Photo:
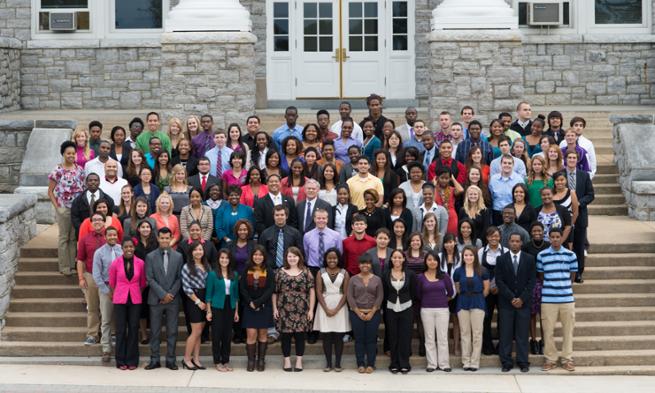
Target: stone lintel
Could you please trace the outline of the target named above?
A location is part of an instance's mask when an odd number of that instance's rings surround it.
[[[172,33],[163,33],[161,37],[161,44],[211,44],[222,43],[253,44],[257,42],[257,38],[253,33],[247,32],[174,32]]]
[[[88,49],[111,48],[159,48],[161,45],[159,38],[128,38],[124,39],[116,39],[106,40],[90,39],[78,40],[52,39],[32,40],[27,42],[27,49]]]
[[[0,131],[31,131],[34,127],[34,121],[30,120],[6,120],[0,119]]]
[[[638,194],[647,194],[655,196],[655,181],[631,181],[631,192]]]
[[[8,37],[0,37],[0,48],[20,49],[22,46],[21,42],[17,39]]]
[[[0,223],[4,223],[28,209],[34,207],[37,202],[37,196],[25,194],[18,195],[14,194],[0,194]]]
[[[521,43],[523,39],[523,34],[517,30],[435,30],[430,33],[429,40],[431,42],[488,42],[507,41]]]
[[[611,115],[609,119],[611,123],[615,125],[622,124],[630,124],[628,123],[637,124],[655,124],[655,115],[637,114],[630,114],[620,115]]]

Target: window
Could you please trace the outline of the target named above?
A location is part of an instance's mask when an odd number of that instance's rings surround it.
[[[518,10],[519,26],[528,26],[528,10],[529,2],[518,2]],[[562,16],[563,22],[563,26],[570,26],[570,16],[571,2],[566,0],[563,4],[563,12]]]
[[[90,30],[90,16],[88,0],[40,0],[40,5],[38,15],[38,31],[45,32],[50,31],[50,13],[54,11],[65,11],[74,13],[74,17],[76,22],[76,26],[77,30],[88,31]]]
[[[115,18],[114,25],[115,29],[162,29],[163,7],[162,0],[115,0]]]
[[[273,5],[273,49],[277,52],[289,52],[289,7],[287,2],[275,2]]]
[[[333,26],[332,3],[313,3],[304,3],[303,8],[303,18],[304,52],[331,52],[333,49]]]
[[[394,1],[392,4],[392,49],[396,51],[408,51],[408,6],[407,1]]]
[[[378,6],[377,2],[350,2],[349,7],[349,51],[378,51]]]
[[[625,24],[643,24],[643,5],[642,0],[594,0],[594,9],[595,23],[599,25],[605,25],[612,24],[616,25]]]

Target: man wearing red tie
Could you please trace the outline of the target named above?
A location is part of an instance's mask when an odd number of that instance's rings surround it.
[[[214,184],[220,184],[220,180],[216,177],[210,174],[210,166],[211,168],[210,160],[206,157],[201,157],[198,162],[198,174],[195,175],[189,178],[189,183],[192,187],[200,192],[204,196],[206,195],[206,191]]]

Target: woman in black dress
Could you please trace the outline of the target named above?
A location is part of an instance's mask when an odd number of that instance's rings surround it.
[[[377,191],[373,189],[368,189],[364,191],[365,208],[359,211],[359,213],[365,215],[367,219],[367,226],[366,233],[370,236],[374,236],[378,228],[388,228],[387,215],[382,208],[376,207],[380,197]]]

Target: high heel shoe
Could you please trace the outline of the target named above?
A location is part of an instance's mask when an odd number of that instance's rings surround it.
[[[182,368],[186,370],[190,370],[192,371],[197,370],[197,367],[193,366],[191,366],[187,365],[185,360],[182,360]],[[192,362],[193,364],[193,361]]]
[[[206,367],[202,366],[198,364],[193,360],[191,360],[191,362],[196,369],[199,370],[206,370]]]

